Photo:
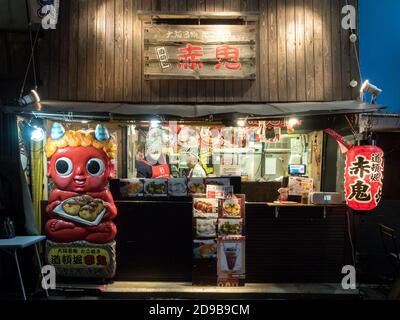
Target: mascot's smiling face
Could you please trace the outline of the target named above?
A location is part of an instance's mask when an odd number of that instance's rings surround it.
[[[48,174],[60,190],[70,191],[80,193],[99,191],[103,190],[107,186],[109,179],[111,179],[113,175],[113,166],[111,162],[104,151],[91,146],[87,147],[78,147],[67,147],[58,149],[51,159],[49,165]]]
[[[49,159],[48,174],[60,190],[81,193],[103,191],[114,174],[114,165],[110,159],[115,158],[117,148],[113,138],[105,127],[101,125],[97,126],[95,131],[75,131],[71,130],[67,131],[58,123],[54,123],[51,129],[51,133],[45,146],[46,154]]]

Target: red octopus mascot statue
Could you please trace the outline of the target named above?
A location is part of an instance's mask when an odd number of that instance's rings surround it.
[[[113,220],[118,213],[108,186],[109,180],[113,178],[114,172],[114,166],[111,159],[115,158],[116,150],[116,144],[114,139],[103,125],[97,125],[96,130],[88,131],[79,130],[75,131],[71,130],[65,131],[61,124],[53,123],[45,148],[46,155],[49,160],[48,165],[48,175],[55,184],[55,188],[50,192],[49,201],[46,209],[47,217],[45,228],[47,239],[47,258],[49,263],[55,265],[57,271],[66,276],[87,276],[107,278],[115,273],[115,238],[117,230]]]

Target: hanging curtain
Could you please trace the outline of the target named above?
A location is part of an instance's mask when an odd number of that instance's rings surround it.
[[[35,220],[38,230],[39,234],[41,234],[42,228],[42,221],[41,202],[44,198],[44,166],[43,155],[44,157],[43,148],[43,142],[31,142],[31,165],[32,187],[31,185],[32,193],[32,197],[34,213]]]
[[[0,112],[0,156],[20,161],[19,160],[20,151],[19,153],[18,132],[16,122],[16,118],[15,114]]]
[[[17,235],[33,235],[37,234],[37,229],[34,217],[32,203],[28,185],[23,172],[21,164],[20,152],[18,136],[17,121],[16,114],[0,112],[0,177],[6,184],[10,191],[8,216],[16,223]]]

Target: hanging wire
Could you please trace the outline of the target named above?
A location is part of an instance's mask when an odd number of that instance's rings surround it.
[[[20,94],[19,98],[22,98],[25,87],[26,82],[29,71],[30,66],[32,62],[33,60],[34,62],[34,52],[38,37],[40,29],[38,27],[33,44],[31,39],[31,52],[27,67],[25,73],[23,82],[21,87]],[[37,86],[36,79],[36,68],[34,63],[33,65],[34,79],[35,83],[35,87]],[[31,37],[31,31],[30,33],[30,39]]]
[[[354,128],[354,127],[349,119],[347,115],[345,115],[345,118],[349,125],[353,135],[355,139],[357,138],[356,133],[357,135],[357,132]]]
[[[32,64],[33,68],[34,84],[35,90],[37,90],[37,80],[36,69],[36,65],[34,51],[34,45],[32,37],[32,35],[31,22],[29,25],[29,32],[31,48],[32,56]],[[38,26],[38,30],[35,37],[35,44],[36,42],[39,29],[39,27]]]
[[[357,64],[358,71],[361,84],[362,82],[363,84],[363,79],[361,69],[359,55],[357,48],[356,42],[351,42],[353,46],[354,51]],[[352,35],[356,35],[358,40],[358,36],[357,35],[351,27],[350,29],[350,34]],[[349,2],[348,0],[344,0],[346,1],[346,5],[349,6]]]

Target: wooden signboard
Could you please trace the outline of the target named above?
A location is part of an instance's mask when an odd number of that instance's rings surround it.
[[[192,79],[196,80],[205,79],[255,79],[256,75],[256,27],[252,25],[167,25],[145,24],[144,29],[144,71],[145,79]]]

